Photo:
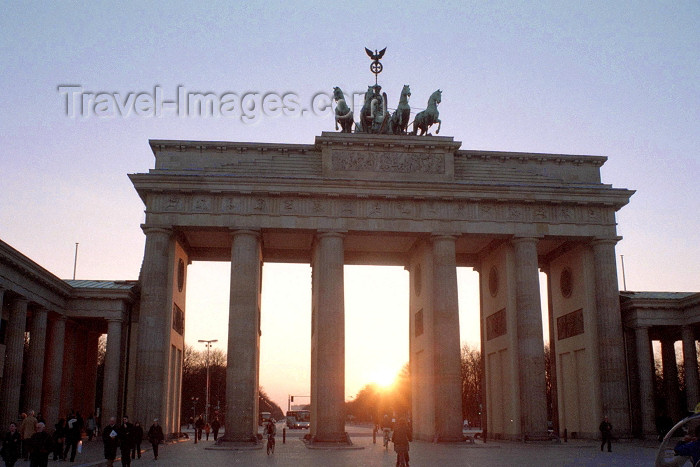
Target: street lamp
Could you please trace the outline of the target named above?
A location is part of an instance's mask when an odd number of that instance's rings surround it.
[[[196,406],[200,398],[192,396],[191,399],[193,406],[193,424],[196,417]]]
[[[213,343],[218,342],[218,339],[212,340],[198,340],[199,343],[204,343],[207,349],[206,366],[206,387],[205,418],[205,422],[208,422],[209,410],[209,399],[210,379],[209,356],[209,351]]]

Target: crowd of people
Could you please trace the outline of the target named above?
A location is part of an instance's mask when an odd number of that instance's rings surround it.
[[[52,430],[46,428],[46,422],[41,414],[31,411],[21,416],[21,423],[10,422],[7,432],[3,434],[0,455],[6,467],[13,467],[19,459],[30,461],[30,467],[46,467],[50,456],[55,461],[60,460],[74,462],[77,454],[82,451],[82,439],[84,435],[90,440],[97,437],[99,432],[99,425],[92,413],[85,421],[79,412],[72,411],[64,418],[59,419]],[[141,458],[141,444],[144,437],[144,430],[139,422],[130,423],[128,417],[124,416],[121,423],[117,425],[115,417],[110,418],[109,424],[101,430],[105,457],[108,465],[112,466],[119,451],[123,467],[130,465],[131,459]],[[154,457],[158,460],[158,447],[164,440],[164,433],[156,418],[146,435],[153,448]]]

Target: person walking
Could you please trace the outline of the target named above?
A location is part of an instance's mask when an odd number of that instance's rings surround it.
[[[91,413],[87,419],[86,424],[86,430],[88,437],[88,441],[89,441],[93,440],[91,439],[96,436],[96,430],[97,426],[96,421],[94,414]]]
[[[2,446],[0,449],[0,455],[4,462],[6,467],[13,467],[19,458],[21,453],[21,437],[17,427],[16,423],[12,422],[9,425],[9,430],[2,439]]]
[[[134,443],[134,426],[128,421],[128,417],[125,415],[117,430],[121,455],[121,462],[122,466],[131,466],[131,453]]]
[[[218,438],[218,433],[220,429],[221,425],[221,424],[218,417],[215,417],[215,418],[212,422],[211,426],[213,434],[213,438],[216,442]]]
[[[203,429],[205,424],[202,415],[201,415],[196,419],[195,424],[195,444],[199,441],[201,440],[202,434]]]
[[[607,451],[611,452],[612,427],[612,426],[609,420],[607,416],[605,416],[599,427],[602,436],[602,440],[600,449],[603,451],[604,446],[607,442]]]
[[[133,424],[133,446],[131,454],[131,459],[141,458],[141,443],[143,439],[144,433],[143,428],[138,420]]]
[[[22,437],[22,454],[26,462],[29,456],[29,449],[30,445],[29,441],[32,435],[36,432],[36,428],[37,420],[35,417],[35,411],[29,411],[28,415],[24,417],[19,428],[21,439]]]
[[[396,466],[398,467],[404,465],[407,467],[409,466],[409,444],[412,440],[412,435],[407,422],[404,418],[399,418],[392,435],[392,441],[394,444],[394,450],[397,454]]]
[[[204,431],[206,438],[207,442],[208,441],[211,428],[210,424],[207,421],[204,426]]]
[[[154,457],[156,461],[158,459],[159,445],[164,439],[164,435],[161,427],[159,424],[158,418],[155,418],[152,425],[149,429],[147,434],[149,441],[152,445]]]
[[[108,424],[102,431],[102,438],[103,442],[104,456],[107,461],[107,467],[113,467],[119,445],[118,432],[118,428],[115,417],[111,417]]]
[[[81,437],[81,426],[78,417],[72,413],[67,417],[67,425],[65,433],[65,444],[62,458],[66,461],[69,450],[70,450],[70,461],[74,463],[77,450],[77,447]]]
[[[36,431],[30,439],[30,446],[31,458],[30,467],[47,467],[49,455],[53,452],[53,441],[51,435],[45,431],[45,424],[42,422],[38,422],[36,426]]]
[[[63,454],[64,445],[66,433],[65,419],[61,418],[55,425],[55,429],[53,434],[54,448],[53,459],[54,461],[61,460],[65,460],[65,456]]]

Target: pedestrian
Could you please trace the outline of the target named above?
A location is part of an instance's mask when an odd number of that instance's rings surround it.
[[[211,430],[211,426],[210,425],[207,421],[204,426],[204,433],[205,431],[206,440],[210,439],[209,438],[209,435]]]
[[[70,461],[74,463],[78,444],[81,438],[81,428],[78,416],[72,413],[67,416],[67,424],[65,434],[65,444],[63,454],[63,459],[66,460],[70,450]]]
[[[19,429],[22,440],[22,455],[27,462],[29,455],[29,449],[30,445],[29,441],[31,437],[36,431],[36,426],[37,422],[34,411],[29,411],[28,415],[24,416]]]
[[[86,429],[88,437],[88,441],[91,441],[94,436],[96,436],[96,420],[94,416],[95,415],[91,413],[87,419],[86,424]]]
[[[0,449],[0,455],[4,462],[6,467],[13,467],[19,458],[21,451],[21,436],[17,428],[16,423],[12,422],[9,425],[9,430],[2,439],[2,446]]]
[[[113,467],[119,445],[118,432],[117,433],[118,428],[115,417],[111,417],[109,420],[109,424],[102,429],[102,436],[103,442],[104,456],[107,461],[107,467]]]
[[[66,428],[65,419],[61,418],[55,425],[55,429],[53,435],[54,447],[53,460],[55,461],[60,460],[64,461],[65,457],[63,453],[64,446],[66,433]]]
[[[152,444],[154,459],[156,460],[158,459],[159,445],[164,439],[164,435],[161,427],[159,424],[158,418],[155,418],[151,427],[150,427],[147,435],[150,443]]]
[[[602,436],[602,440],[600,449],[603,451],[604,446],[607,442],[607,451],[611,452],[612,427],[607,416],[605,416],[599,427]]]
[[[141,443],[143,439],[144,433],[143,429],[139,421],[135,421],[133,428],[133,446],[131,454],[131,459],[141,458]]]
[[[213,432],[213,437],[214,441],[217,441],[218,437],[218,433],[221,426],[218,416],[212,421],[211,427]]]
[[[202,415],[200,415],[195,422],[195,443],[196,443],[200,440],[201,440],[203,428],[204,428],[204,421]]]
[[[117,430],[121,454],[121,462],[122,466],[131,466],[131,459],[130,455],[133,447],[134,433],[134,426],[129,421],[128,417],[125,414],[122,421]]]
[[[49,455],[53,452],[53,443],[51,435],[45,431],[45,424],[42,422],[38,422],[36,426],[36,431],[30,439],[30,444],[31,458],[30,467],[47,467]]]
[[[409,467],[409,444],[412,440],[412,435],[407,422],[404,418],[399,418],[399,419],[394,429],[392,437],[392,441],[394,444],[394,450],[397,454],[397,458],[396,465],[399,466],[402,458],[406,467]]]

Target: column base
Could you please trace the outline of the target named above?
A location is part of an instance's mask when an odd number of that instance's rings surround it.
[[[302,440],[308,449],[363,449],[363,447],[353,445],[347,432],[341,433],[332,433],[313,436],[310,434],[305,435]]]
[[[205,450],[259,450],[263,448],[263,441],[257,436],[251,436],[245,437],[227,439],[224,437],[220,438],[212,445],[206,447]]]

